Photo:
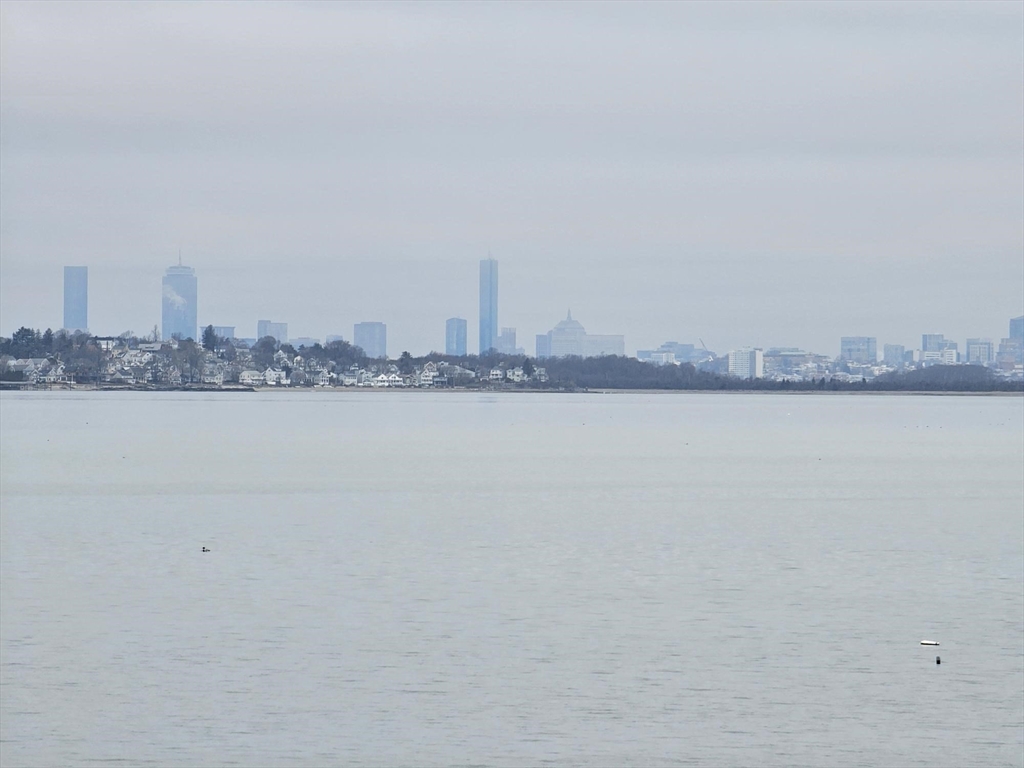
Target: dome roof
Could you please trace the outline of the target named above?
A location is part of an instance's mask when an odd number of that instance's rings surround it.
[[[586,332],[582,324],[572,318],[570,309],[566,319],[560,322],[555,326],[555,330],[568,331],[578,331],[584,333]]]

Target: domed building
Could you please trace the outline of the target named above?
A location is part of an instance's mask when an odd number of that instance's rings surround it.
[[[567,317],[546,334],[538,335],[536,356],[539,358],[572,356],[591,357],[606,355],[624,355],[624,337],[620,335],[596,335],[588,334],[580,322],[572,318],[571,309]]]
[[[584,341],[587,335],[584,326],[578,321],[573,319],[570,310],[566,319],[558,323],[549,333],[550,341],[550,357],[560,357],[570,355],[583,356]]]

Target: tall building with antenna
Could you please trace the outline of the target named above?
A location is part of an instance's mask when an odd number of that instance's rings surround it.
[[[198,340],[197,307],[197,280],[194,268],[182,266],[180,252],[178,266],[172,266],[167,269],[162,282],[162,337],[165,341],[173,338]]]
[[[498,338],[498,261],[490,257],[480,261],[480,288],[479,299],[480,303],[479,326],[479,354],[485,354],[496,347]]]

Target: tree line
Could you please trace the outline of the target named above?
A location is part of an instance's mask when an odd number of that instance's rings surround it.
[[[523,382],[522,387],[558,390],[615,389],[757,391],[936,391],[953,392],[1024,391],[1024,382],[1005,380],[986,367],[971,365],[939,365],[902,372],[889,372],[870,380],[842,380],[826,376],[809,380],[743,379],[700,370],[689,364],[659,366],[622,356],[548,358],[541,360],[492,352],[481,355],[450,356],[435,352],[416,358],[405,350],[395,362],[401,373],[408,374],[428,362],[447,363],[480,373],[477,379],[464,378],[458,384],[484,386],[490,369],[522,367],[528,378],[539,365],[546,369],[547,382]],[[93,337],[86,333],[31,329],[22,326],[9,338],[0,337],[0,355],[15,358],[59,357],[68,372],[75,374],[79,382],[93,379],[100,370],[105,355]],[[274,365],[276,352],[283,350],[291,361],[297,353],[308,360],[334,363],[337,370],[366,366],[382,362],[369,359],[361,348],[342,340],[296,349],[269,336],[259,339],[250,350],[254,366],[264,369]],[[190,339],[178,341],[178,349],[169,354],[187,382],[201,381],[204,351],[212,352],[230,363],[238,354],[231,340],[216,336],[212,326],[206,326],[199,345]],[[141,341],[127,333],[128,342]]]

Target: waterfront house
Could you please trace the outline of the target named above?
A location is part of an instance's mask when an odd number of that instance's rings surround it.
[[[438,368],[436,363],[429,361],[423,367],[418,376],[417,385],[421,387],[432,387],[438,375]]]
[[[246,386],[261,386],[266,382],[263,374],[256,370],[244,370],[239,375],[239,383]]]
[[[263,375],[265,383],[270,386],[282,386],[288,384],[287,377],[284,371],[278,368],[268,368]]]

